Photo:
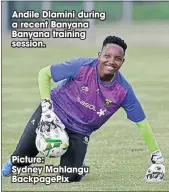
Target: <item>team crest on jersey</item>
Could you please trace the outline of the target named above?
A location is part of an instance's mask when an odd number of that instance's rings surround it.
[[[113,102],[107,99],[105,99],[104,104],[104,105],[108,107],[111,106],[112,103]]]

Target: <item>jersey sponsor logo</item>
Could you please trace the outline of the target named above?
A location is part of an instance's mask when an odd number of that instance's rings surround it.
[[[86,93],[90,90],[88,89],[90,88],[83,86],[81,90],[82,90],[82,92]]]
[[[96,107],[93,105],[86,102],[81,99],[79,98],[81,97],[77,97],[77,101],[82,105],[87,108],[91,110],[96,111]]]

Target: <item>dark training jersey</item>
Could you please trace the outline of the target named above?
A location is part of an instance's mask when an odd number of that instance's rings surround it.
[[[126,112],[128,119],[134,122],[138,122],[145,119],[145,114],[140,103],[135,95],[131,86],[119,71],[116,74],[112,82],[107,82],[109,83],[102,82],[98,74],[98,58],[77,58],[72,60],[57,64],[51,65],[51,72],[53,81],[56,82],[65,79],[60,85],[51,90],[51,98],[53,102],[54,107],[54,111],[68,129],[82,134],[89,135],[101,127],[118,109],[122,107]]]

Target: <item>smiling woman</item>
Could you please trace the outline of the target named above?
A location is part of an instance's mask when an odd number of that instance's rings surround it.
[[[59,128],[63,122],[71,144],[65,154],[59,158],[59,162],[54,160],[54,163],[59,163],[60,167],[74,168],[85,167],[85,160],[90,140],[90,136],[101,128],[101,145],[94,147],[92,154],[98,154],[91,156],[91,161],[101,158],[106,162],[107,170],[100,164],[99,168],[92,171],[97,173],[93,177],[97,176],[96,180],[104,179],[106,174],[110,179],[114,173],[110,161],[111,159],[118,160],[114,163],[122,161],[116,172],[118,186],[111,185],[107,182],[106,187],[116,189],[120,186],[123,191],[123,185],[129,183],[132,177],[136,175],[135,180],[143,176],[143,171],[140,169],[147,167],[144,162],[147,155],[144,151],[143,141],[137,141],[139,136],[129,128],[124,117],[133,122],[138,126],[140,132],[151,155],[150,160],[152,164],[145,175],[146,181],[151,181],[160,182],[164,179],[165,169],[163,156],[159,148],[142,106],[137,97],[132,85],[118,69],[122,65],[127,47],[126,43],[120,38],[113,36],[105,37],[100,53],[98,57],[89,57],[79,56],[68,60],[64,57],[71,57],[76,52],[82,54],[87,53],[95,55],[92,44],[82,46],[80,50],[78,45],[74,46],[75,52],[72,52],[72,45],[60,45],[46,51],[39,57],[39,52],[32,50],[29,52],[27,50],[11,54],[7,48],[5,60],[10,62],[4,65],[8,81],[11,80],[8,87],[11,91],[11,82],[18,77],[18,88],[31,88],[28,94],[24,94],[25,102],[20,102],[16,103],[16,108],[27,101],[33,104],[28,107],[34,108],[35,101],[39,101],[37,108],[30,115],[29,121],[25,126],[21,137],[18,140],[23,124],[23,119],[27,119],[24,113],[24,106],[22,106],[22,114],[18,110],[19,116],[13,113],[10,117],[8,114],[12,109],[13,105],[9,105],[12,101],[17,99],[14,97],[15,91],[12,96],[13,100],[9,103],[6,99],[5,102],[9,106],[5,115],[4,130],[6,135],[4,139],[4,159],[8,158],[2,168],[2,175],[5,177],[11,174],[12,167],[11,156],[28,157],[33,157],[37,156],[39,152],[35,144],[36,136],[36,130],[40,121],[41,130],[53,128],[55,124]],[[152,85],[165,87],[164,82],[160,83],[157,77],[168,78],[168,73],[161,69],[163,74],[159,74],[159,66],[152,80],[152,74],[147,71],[144,76],[137,69],[137,75],[133,69],[137,67],[148,68],[152,71],[152,64],[161,62],[165,64],[163,60],[166,52],[166,67],[168,67],[167,59],[168,55],[167,49],[161,50],[160,46],[155,54],[154,51],[146,53],[145,49],[150,49],[145,47],[142,49],[134,50],[130,67],[126,68],[131,76],[131,81],[138,84],[139,89],[147,88],[151,91]],[[161,119],[159,126],[166,136],[167,131],[166,123],[164,123],[165,116],[167,120],[167,113],[160,115],[155,113],[158,103],[147,106],[152,110],[154,117]],[[21,84],[27,79],[38,79],[38,91],[41,95],[30,101],[30,92],[35,93],[35,84],[29,82]],[[76,182],[81,180],[86,175],[81,175],[73,173],[63,173],[63,177],[68,177],[70,182]],[[156,92],[149,92],[151,97],[146,98],[146,94],[142,92],[144,100],[152,103],[152,94]],[[129,163],[127,166],[120,166],[127,160],[122,157],[126,151],[129,152],[127,159]],[[114,116],[119,109],[123,109],[125,114],[119,114],[119,118],[109,118]],[[16,121],[16,126],[12,126],[13,122],[10,123],[12,128],[10,131],[7,126],[14,116]],[[165,110],[166,103],[163,99],[163,103],[159,103],[158,109]],[[51,60],[52,54],[55,58],[56,52],[58,57],[56,63]],[[138,55],[143,57],[146,62],[139,62]],[[128,179],[128,169],[133,170],[131,177]],[[159,100],[164,98],[161,93],[157,89],[157,94],[159,94]],[[133,149],[142,153],[138,154],[131,153]],[[140,170],[135,165],[139,158]],[[113,145],[107,146],[107,142],[112,141],[113,136]],[[125,175],[125,179],[119,183],[122,174]],[[152,53],[153,60],[146,60],[148,56],[149,59]],[[15,134],[8,134],[15,128]],[[36,69],[40,70],[36,77],[32,76],[37,73]],[[114,150],[115,154],[111,154],[109,150]],[[99,144],[98,137],[94,143]],[[7,180],[6,186],[9,186],[9,180]],[[24,52],[27,58],[22,57]],[[166,137],[166,150],[168,145]],[[160,166],[161,168],[157,173],[156,171]],[[44,182],[43,177],[39,182]],[[146,74],[150,76],[146,80]],[[106,82],[100,81],[100,77]],[[27,178],[25,178],[24,182],[28,182]],[[102,156],[105,151],[105,158]],[[12,148],[9,147],[13,142]],[[7,59],[11,56],[11,60]],[[44,63],[48,63],[46,67]],[[13,74],[17,74],[14,78]],[[16,142],[18,143],[15,149]],[[137,183],[140,183],[141,178]],[[160,56],[158,54],[162,51]],[[112,81],[114,74],[116,74]],[[58,123],[56,124],[56,118]]]
[[[98,68],[98,72],[102,81],[109,82],[114,78],[116,72],[119,70],[123,63],[125,59],[124,58],[127,47],[126,43],[121,39],[116,37],[109,36],[104,40],[102,49],[100,54],[99,55],[98,59],[99,61]]]

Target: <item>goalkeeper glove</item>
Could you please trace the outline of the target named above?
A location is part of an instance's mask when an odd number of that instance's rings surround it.
[[[38,131],[43,132],[47,132],[45,131],[50,132],[51,130],[52,129],[56,129],[54,128],[60,127],[61,129],[65,129],[65,126],[64,125],[56,114],[54,113],[53,108],[53,104],[51,100],[49,99],[42,99],[41,101],[41,105],[42,111],[41,118],[39,124]]]
[[[165,169],[164,160],[162,154],[159,150],[156,151],[151,154],[151,160],[152,164],[148,169],[146,173],[145,180],[148,182],[159,182],[163,181],[165,173]]]

